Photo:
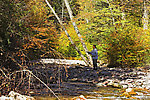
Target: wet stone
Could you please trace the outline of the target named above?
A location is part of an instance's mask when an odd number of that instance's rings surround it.
[[[93,68],[77,66],[65,66],[59,65],[61,66],[53,65],[54,66],[48,65],[47,64],[45,68],[35,66],[35,68],[32,67],[31,69],[33,69],[33,73],[37,76],[41,78],[44,82],[49,84],[48,86],[57,94],[72,96],[78,96],[82,94],[90,93],[97,90],[102,92],[97,94],[101,95],[99,96],[104,96],[104,94],[110,90],[106,90],[109,89],[111,89],[115,87],[115,89],[120,89],[124,90],[126,89],[138,87],[143,89],[147,87],[148,91],[150,88],[150,80],[149,82],[150,78],[149,74],[144,70],[143,69],[139,70],[140,69],[126,68],[110,68],[106,67],[98,68],[98,70],[93,70]],[[40,87],[39,85],[39,90],[41,90],[45,88],[44,86]],[[136,91],[129,91],[133,93],[130,94],[135,94]],[[45,75],[47,76],[47,79],[42,77]],[[31,80],[35,83],[37,82],[35,80]],[[111,92],[112,94],[110,95],[114,94],[113,90]],[[136,94],[140,94],[142,92],[140,92]],[[118,96],[120,93],[121,92],[118,92]],[[37,68],[36,72],[34,69],[36,69]],[[35,87],[37,86],[34,83]],[[48,94],[50,93],[48,92],[47,92]],[[41,73],[43,74],[38,74]]]

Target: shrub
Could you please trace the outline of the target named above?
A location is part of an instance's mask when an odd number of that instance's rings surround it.
[[[109,34],[108,38],[105,39],[106,46],[105,47],[106,52],[109,63],[109,65],[118,66],[118,65],[125,66],[133,67],[137,66],[141,66],[147,63],[149,63],[149,51],[150,51],[149,47],[150,43],[149,42],[150,38],[149,31],[144,31],[142,28],[133,26],[126,26],[122,28],[121,27],[123,26],[120,26],[115,30],[116,31]]]

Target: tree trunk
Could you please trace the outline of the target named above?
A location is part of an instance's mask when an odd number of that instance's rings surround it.
[[[52,11],[55,16],[62,27],[66,34],[71,43],[75,48],[76,50],[82,58],[87,65],[89,65],[88,61],[86,60],[84,56],[83,56],[78,48],[74,43],[67,31],[62,22],[58,16],[55,12],[54,10],[47,0],[45,0],[45,1]]]
[[[122,13],[122,20],[126,21],[124,20],[126,20],[125,15],[126,17],[125,12],[125,10],[123,8]],[[122,4],[125,5],[123,0],[121,0]],[[125,23],[123,21],[122,25],[123,27]]]
[[[88,50],[84,42],[82,37],[76,24],[74,20],[73,22],[74,15],[73,17],[73,13],[68,2],[68,0],[64,0],[65,3],[69,14],[71,20],[75,30],[81,42],[85,52],[87,56],[89,61],[90,61],[89,65],[92,65],[92,60],[91,56],[87,53],[88,51]]]
[[[149,20],[148,15],[147,2],[149,1],[145,0],[144,0],[144,7],[143,20],[143,29],[146,30],[148,29],[148,18]]]
[[[109,0],[107,0],[108,5],[109,3],[109,8],[111,12],[113,23],[114,27],[115,25],[115,20],[113,16],[112,8],[110,6]]]
[[[63,22],[64,10],[64,1],[62,4],[62,20]]]

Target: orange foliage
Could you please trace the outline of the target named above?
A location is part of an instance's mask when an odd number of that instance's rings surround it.
[[[31,25],[30,24],[31,30],[34,32],[38,32],[35,34],[29,39],[29,37],[25,37],[25,40],[28,41],[25,45],[24,43],[24,49],[28,49],[37,47],[39,49],[45,49],[50,46],[52,47],[56,47],[55,46],[57,43],[57,37],[58,37],[57,33],[58,33],[53,24],[51,22],[51,26],[47,27],[35,27]]]

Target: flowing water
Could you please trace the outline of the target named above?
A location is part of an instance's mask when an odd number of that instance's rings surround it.
[[[61,100],[74,100],[71,98],[79,97],[80,95],[84,95],[85,97],[86,98],[92,100],[138,100],[136,99],[144,100],[150,100],[150,93],[149,93],[146,91],[140,91],[142,90],[138,91],[136,90],[135,92],[139,93],[142,92],[141,96],[140,94],[133,95],[129,97],[121,95],[123,94],[125,90],[123,89],[116,88],[110,87],[97,87],[91,83],[77,82],[64,82],[64,83],[60,85],[61,84],[56,84],[50,85],[54,88],[52,88],[56,94],[60,99]],[[49,92],[51,95],[52,96],[47,96],[48,94],[44,96],[35,96],[36,100],[58,100]],[[60,88],[57,88],[58,87]],[[44,92],[43,93],[44,95]]]

